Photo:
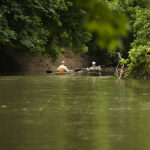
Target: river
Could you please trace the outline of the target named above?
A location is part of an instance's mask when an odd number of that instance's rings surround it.
[[[42,76],[1,76],[0,79],[0,149],[3,150],[150,150],[150,81],[146,80],[119,80],[113,76],[103,76],[99,77],[67,75],[63,76],[50,76],[44,75]]]

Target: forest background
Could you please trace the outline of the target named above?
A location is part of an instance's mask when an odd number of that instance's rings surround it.
[[[1,61],[3,60],[3,56],[10,56],[16,53],[20,53],[24,54],[24,52],[34,55],[45,56],[50,55],[55,60],[60,57],[65,49],[71,50],[75,53],[80,55],[86,53],[97,56],[101,60],[100,64],[111,65],[115,65],[118,61],[116,53],[120,53],[122,57],[121,63],[126,65],[128,69],[127,70],[126,76],[135,78],[150,77],[150,9],[149,1],[143,0],[79,0],[73,1],[75,0],[28,0],[24,1],[14,0],[0,0],[0,53]]]

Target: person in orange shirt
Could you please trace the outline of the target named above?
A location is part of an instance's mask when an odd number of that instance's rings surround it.
[[[64,64],[66,63],[63,61],[61,61],[61,65],[57,68],[57,70],[59,73],[70,72],[70,71]]]

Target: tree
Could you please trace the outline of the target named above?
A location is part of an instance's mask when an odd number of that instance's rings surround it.
[[[129,56],[130,62],[128,65],[128,71],[129,69],[128,75],[134,77],[142,77],[149,76],[150,74],[150,68],[148,63],[147,65],[147,62],[146,55],[150,53],[150,42],[149,44],[150,38],[150,9],[148,8],[143,8],[139,6],[136,6],[134,9],[134,16],[132,12],[133,19],[133,23],[132,26],[134,33],[133,31],[134,36],[134,40],[131,44],[132,47],[130,51],[129,52]],[[129,8],[132,9],[134,8]]]
[[[78,53],[87,51],[86,43],[90,38],[90,34],[83,27],[79,22],[86,13],[79,8],[75,8],[73,2],[66,0],[43,0],[45,1],[37,0],[28,0],[24,1],[12,0],[1,0],[0,3],[0,45],[6,46],[7,48],[23,50],[36,54],[40,54],[41,55],[46,53],[50,54],[53,58],[57,58],[61,53],[62,47],[71,47],[74,51]]]
[[[123,13],[117,9],[115,9],[112,7],[114,2],[105,0],[106,1],[98,0],[77,0],[77,4],[87,11],[87,14],[85,20],[85,25],[88,30],[97,34],[97,42],[99,46],[103,48],[107,48],[113,50],[119,47],[121,47],[121,37],[126,37],[127,35],[128,24],[128,20],[124,13]]]
[[[125,60],[124,62],[127,66],[127,62],[129,62],[128,65],[128,75],[134,77],[138,77],[149,76],[150,74],[150,64],[147,57],[150,53],[150,9],[146,6],[149,6],[150,2],[147,0],[132,0],[134,1],[126,0],[104,0],[106,1],[98,0],[78,0],[78,4],[88,11],[85,21],[85,25],[89,31],[96,32],[97,36],[97,42],[101,47],[111,49],[116,49],[117,47],[121,48],[120,45],[120,37],[123,36],[125,37],[127,32],[127,27],[129,31],[129,35],[131,35],[132,39],[127,42],[130,44],[129,48],[129,59]],[[127,22],[127,18],[124,16],[128,16],[129,20],[128,24]],[[117,51],[119,50],[118,48]]]

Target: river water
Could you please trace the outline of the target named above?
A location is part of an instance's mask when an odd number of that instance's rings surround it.
[[[10,76],[0,77],[0,150],[150,150],[150,81],[146,80],[119,80],[115,77],[111,76],[94,77],[90,76],[82,76],[66,75],[64,76]]]

